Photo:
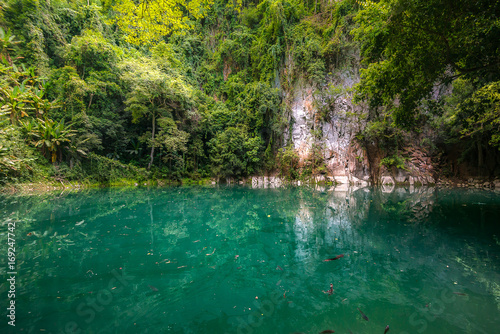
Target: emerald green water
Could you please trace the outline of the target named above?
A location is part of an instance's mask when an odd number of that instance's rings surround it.
[[[1,333],[316,333],[329,329],[339,333],[383,333],[387,324],[391,333],[500,333],[500,193],[472,190],[397,189],[391,193],[383,193],[380,189],[368,188],[348,192],[306,188],[254,189],[243,187],[176,187],[160,189],[111,189],[0,198],[1,240],[0,271]],[[7,243],[8,222],[15,222],[16,270],[15,327],[7,325],[8,290]],[[340,254],[346,255],[335,261],[322,261]],[[331,282],[335,291],[326,294]],[[358,308],[370,319],[364,320]]]

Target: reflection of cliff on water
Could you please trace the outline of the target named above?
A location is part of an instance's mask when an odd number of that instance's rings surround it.
[[[215,332],[235,332],[239,325],[235,317],[244,316],[254,305],[256,298],[274,293],[281,298],[272,316],[265,317],[267,332],[320,331],[327,327],[334,313],[340,328],[349,326],[353,332],[367,332],[363,321],[356,323],[356,307],[366,310],[371,322],[388,317],[406,319],[414,312],[419,312],[443,291],[465,293],[444,310],[431,333],[445,333],[444,328],[463,328],[468,324],[485,324],[483,329],[495,325],[494,314],[476,305],[488,305],[497,311],[500,301],[499,276],[499,241],[500,202],[496,193],[474,190],[441,190],[433,188],[367,188],[292,187],[252,189],[245,187],[178,187],[154,189],[99,190],[76,193],[0,198],[3,232],[7,227],[6,220],[16,220],[16,246],[18,262],[21,267],[19,291],[25,304],[36,304],[25,323],[29,327],[46,316],[46,310],[58,305],[53,321],[63,327],[67,320],[61,313],[74,314],[78,304],[85,301],[90,291],[98,291],[108,284],[112,269],[133,277],[124,292],[114,295],[113,304],[99,315],[101,320],[87,326],[82,318],[76,318],[84,331],[98,328],[110,319],[122,319],[121,315],[136,309],[143,324],[174,324],[179,332],[189,332],[212,323]],[[418,329],[407,323],[399,323],[401,330],[415,333]],[[323,294],[331,282],[334,286],[333,295]],[[322,261],[341,254],[346,256],[335,261]],[[5,235],[0,234],[0,241],[6,245]],[[286,328],[282,327],[281,319],[287,319]],[[149,284],[159,291],[150,291]]]
[[[496,222],[500,221],[500,207],[497,194],[487,191],[465,190],[444,190],[424,188],[396,188],[390,192],[380,188],[364,188],[351,191],[332,191],[315,195],[302,190],[303,195],[295,209],[295,218],[289,229],[295,236],[295,257],[297,262],[308,263],[303,267],[307,276],[322,271],[322,260],[343,253],[347,254],[342,265],[343,272],[327,273],[325,281],[337,281],[336,286],[345,284],[345,279],[349,280],[344,297],[353,300],[362,296],[364,300],[386,300],[392,304],[407,305],[415,304],[422,294],[445,288],[470,291],[479,290],[475,284],[487,289],[496,299],[496,303],[500,308],[500,289],[498,284],[499,254],[494,238],[498,233],[498,226]],[[419,277],[409,292],[406,284],[415,277]],[[322,198],[320,206],[314,196]],[[349,286],[357,286],[355,290]]]

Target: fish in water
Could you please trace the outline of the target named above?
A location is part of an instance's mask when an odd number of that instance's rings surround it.
[[[324,293],[328,293],[330,296],[333,292],[333,283],[330,283],[330,289],[327,291],[323,291]]]
[[[156,286],[148,285],[149,288],[154,292],[158,292],[159,291],[158,288],[154,287]]]
[[[358,308],[357,307],[358,310],[361,314],[364,320],[365,319],[367,321],[369,321],[368,317]]]
[[[345,256],[343,255],[345,254],[341,254],[337,256],[336,257],[324,260],[324,262],[332,261],[337,260]]]
[[[463,296],[467,296],[467,294],[458,292],[454,292],[452,293],[458,295]]]
[[[280,270],[283,271],[282,267],[280,267],[279,264],[276,268],[276,270]]]
[[[334,333],[334,331],[332,330],[325,330],[320,333]]]
[[[385,329],[384,334],[386,334],[389,330],[389,325],[387,325]]]

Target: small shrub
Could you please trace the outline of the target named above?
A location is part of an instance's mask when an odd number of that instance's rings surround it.
[[[406,159],[398,155],[394,155],[383,158],[380,163],[380,166],[384,166],[388,168],[390,168],[394,166],[399,169],[408,170],[405,164]]]

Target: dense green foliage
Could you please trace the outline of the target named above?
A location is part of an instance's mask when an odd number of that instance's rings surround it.
[[[356,87],[357,100],[368,105],[357,116],[368,124],[356,137],[366,146],[376,145],[386,153],[383,165],[404,166],[399,151],[408,135],[407,128],[435,129],[444,142],[461,142],[473,147],[500,146],[499,75],[500,5],[494,1],[460,2],[444,0],[319,1],[277,0],[249,1],[146,1],[112,0],[94,1],[2,0],[0,21],[0,171],[2,180],[28,180],[53,175],[66,180],[90,179],[101,182],[124,178],[166,178],[239,177],[276,170],[288,178],[297,178],[298,157],[284,131],[292,126],[291,107],[297,85],[312,87],[317,98],[321,120],[328,121],[336,98],[347,92],[330,84],[338,72],[362,66],[360,83]],[[324,172],[320,146],[314,144],[309,173]],[[97,171],[91,157],[111,168]],[[109,159],[128,168],[110,167]],[[132,174],[124,171],[136,167]]]
[[[11,120],[9,127],[24,139],[26,148],[38,164],[64,171],[69,179],[89,176],[89,154],[95,154],[151,170],[150,176],[159,178],[206,177],[240,177],[277,168],[281,160],[276,158],[278,150],[283,144],[283,130],[290,120],[289,113],[292,87],[300,80],[318,86],[324,84],[327,73],[335,65],[347,63],[354,47],[347,28],[353,24],[355,1],[336,3],[304,3],[294,0],[268,1],[245,3],[229,1],[205,2],[204,10],[198,11],[198,2],[177,2],[164,26],[155,17],[167,2],[157,1],[142,1],[136,11],[128,10],[135,6],[129,1],[31,1],[9,0],[2,4],[2,55],[3,63],[2,80],[9,85],[1,91],[5,97],[2,103]],[[39,94],[41,104],[35,108],[33,97],[17,98],[19,94]],[[30,81],[26,74],[17,74],[21,65],[31,73]],[[19,165],[21,157],[11,158]],[[80,173],[67,172],[76,168]],[[133,44],[147,44],[139,48]],[[187,11],[178,11],[184,5]]]
[[[411,126],[415,121],[422,99],[427,98],[437,89],[436,85],[447,85],[455,78],[460,77],[475,83],[476,87],[481,87],[490,82],[500,80],[500,25],[498,19],[500,12],[500,5],[494,1],[486,1],[412,0],[383,0],[377,3],[368,1],[363,10],[358,13],[357,20],[360,24],[354,32],[362,43],[362,53],[367,67],[362,73],[363,80],[359,87],[360,96],[367,98],[373,108],[383,106],[392,110],[396,122],[404,126]]]
[[[387,152],[397,154],[398,142],[402,144],[400,127],[422,133],[427,128],[442,138],[436,141],[459,144],[463,153],[461,157],[478,161],[478,173],[482,174],[483,151],[488,152],[493,147],[499,148],[500,118],[499,90],[500,76],[500,2],[494,1],[405,0],[366,1],[356,17],[358,25],[353,32],[360,44],[365,68],[361,70],[361,81],[357,87],[357,99],[367,101],[370,109],[368,126],[362,139],[373,139],[373,135],[378,136],[378,145],[393,146]],[[475,155],[469,155],[474,150]]]

